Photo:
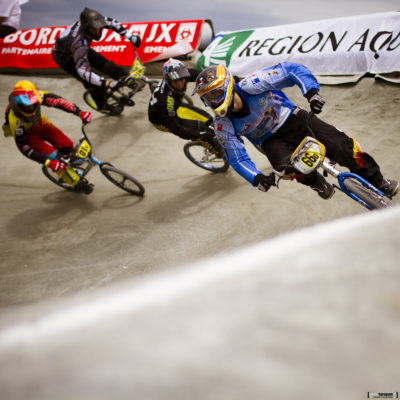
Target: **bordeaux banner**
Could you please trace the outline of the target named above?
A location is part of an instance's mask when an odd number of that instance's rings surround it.
[[[137,50],[142,62],[148,62],[189,53],[197,48],[202,25],[205,20],[186,20],[184,21],[170,21],[127,23],[122,24],[130,33],[140,35],[142,39],[142,46]],[[65,26],[35,28],[19,31],[0,40],[0,69],[5,68],[27,69],[58,68],[52,57],[52,50],[55,40],[66,27]],[[122,66],[131,66],[134,57],[133,48],[129,41],[113,31],[104,28],[101,40],[96,42],[92,41],[92,47],[107,58]]]
[[[259,69],[282,62],[292,62],[304,64],[316,75],[339,75],[373,73],[388,73],[400,70],[400,12],[388,12],[367,15],[297,24],[222,33],[217,34],[213,41],[205,50],[197,61],[197,68],[201,69],[208,66],[222,63],[228,67],[231,72],[240,76],[248,75]]]

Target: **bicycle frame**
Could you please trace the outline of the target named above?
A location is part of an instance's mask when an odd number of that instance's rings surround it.
[[[103,163],[99,159],[95,157],[92,148],[92,146],[84,128],[84,123],[81,128],[82,132],[82,135],[79,141],[79,145],[76,150],[74,155],[71,158],[68,163],[75,171],[81,178],[86,176],[89,171],[95,166],[99,166]]]

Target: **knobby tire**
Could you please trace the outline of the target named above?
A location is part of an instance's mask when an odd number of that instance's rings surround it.
[[[111,111],[105,111],[99,110],[95,102],[92,97],[90,90],[86,90],[83,95],[83,98],[86,104],[93,109],[104,114],[116,116],[120,115],[123,111],[124,109],[124,104],[122,104],[118,101],[114,99],[112,99],[113,103],[108,103],[115,108]],[[129,105],[130,104],[125,104],[125,105]]]
[[[137,180],[127,173],[115,167],[111,164],[107,163],[103,163],[99,166],[102,173],[109,181],[115,185],[131,194],[138,196],[143,196],[145,192],[145,189],[141,183]]]
[[[189,142],[185,144],[183,149],[186,156],[190,161],[199,167],[212,172],[224,172],[228,170],[229,164],[225,157],[219,157],[211,152],[199,142]],[[215,143],[215,146],[219,146],[219,151],[223,153],[222,149],[218,143]]]

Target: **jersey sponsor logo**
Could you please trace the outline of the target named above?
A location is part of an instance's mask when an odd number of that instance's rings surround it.
[[[168,96],[167,99],[167,110],[171,110],[175,111],[175,105],[174,98],[170,96]]]
[[[222,124],[218,123],[220,124],[217,124],[217,129],[218,131],[222,131]]]

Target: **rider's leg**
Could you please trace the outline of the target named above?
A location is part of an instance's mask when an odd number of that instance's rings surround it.
[[[331,125],[326,123],[315,116],[310,119],[310,126],[315,134],[316,138],[322,142],[326,148],[326,153],[329,158],[343,166],[347,167],[350,171],[359,175],[375,186],[383,191],[387,194],[393,196],[399,191],[399,185],[397,181],[385,179],[383,177],[378,164],[370,154],[363,152],[360,146],[355,139],[348,136],[343,132]]]
[[[89,62],[92,67],[109,76],[114,80],[118,80],[127,76],[128,74],[123,67],[116,64],[112,61],[108,59],[91,48],[90,48],[88,52],[88,58]]]
[[[65,63],[57,63],[60,67],[62,69],[69,74],[82,83],[86,89],[91,89],[91,95],[96,104],[99,110],[103,108],[106,101],[106,92],[105,88],[98,86],[93,85],[81,78],[77,73],[75,63],[72,61]]]
[[[264,142],[261,147],[275,171],[285,171],[284,179],[294,180],[315,190],[322,199],[330,199],[334,193],[334,189],[332,185],[327,182],[323,176],[316,171],[307,175],[302,174],[295,170],[290,164],[290,158],[293,152],[306,134],[300,128],[301,123],[294,113],[279,131],[273,135]]]
[[[109,60],[94,50],[90,48],[88,52],[88,58],[89,62],[92,67],[115,80],[127,77],[128,73],[120,66]],[[106,93],[106,88],[102,86],[93,87],[91,93],[94,100],[100,111],[106,107],[107,96]]]
[[[219,151],[216,147],[214,141],[214,137],[215,135],[213,129],[209,127],[213,120],[212,116],[202,109],[192,105],[186,104],[181,104],[177,110],[177,115],[178,123],[182,126],[190,130],[194,136],[190,139],[198,141],[211,152],[220,156]]]
[[[45,140],[54,146],[61,154],[66,156],[71,154],[74,150],[74,144],[71,139],[67,136],[58,128],[48,120],[44,117],[42,117],[42,128],[40,133],[41,139]]]
[[[178,107],[177,112],[177,114],[179,118],[189,120],[195,120],[199,121],[203,123],[207,126],[211,124],[213,121],[213,117],[208,113],[204,110],[193,105],[187,104],[182,104]]]
[[[69,153],[74,150],[73,142],[64,134],[44,117],[42,115],[41,121],[36,125],[34,130],[30,131],[27,136],[30,146],[35,150],[45,155],[49,158],[55,158],[58,149],[61,152]],[[57,173],[64,182],[74,186],[79,182],[80,178],[69,166],[66,170],[61,170]]]
[[[153,115],[149,115],[149,121],[159,129],[158,126],[164,127],[161,130],[170,132],[186,140],[196,140],[199,136],[199,132],[209,130],[206,124],[211,116],[202,110],[196,107],[183,104],[178,107],[177,111],[167,117],[160,118],[159,116]]]
[[[44,136],[43,129],[43,124],[42,122],[44,118],[43,115],[41,119],[34,127],[30,129],[29,133],[26,137],[29,143],[30,147],[36,151],[48,157],[54,153],[55,154],[57,150],[54,146],[47,142]]]

